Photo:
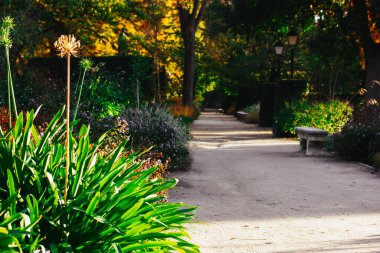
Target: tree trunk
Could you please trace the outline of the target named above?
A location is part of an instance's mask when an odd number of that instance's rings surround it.
[[[195,73],[195,33],[196,32],[191,29],[187,33],[184,37],[184,44],[185,48],[184,57],[184,64],[183,97],[183,105],[186,106],[192,106],[193,100],[194,75]]]
[[[160,70],[159,59],[157,55],[156,58],[156,71],[155,69],[156,74],[156,78],[157,92],[157,101],[160,105],[162,103],[161,90],[161,85],[160,74]]]
[[[377,103],[380,104],[380,88],[379,84],[380,80],[380,45],[376,43],[373,39],[371,34],[370,25],[368,3],[366,0],[353,0],[353,23],[355,26],[359,35],[362,46],[363,47],[365,64],[366,76],[366,91],[365,99],[367,102],[373,99],[376,99]]]
[[[380,46],[376,45],[371,48],[371,49],[366,51],[365,54],[366,76],[366,86],[367,92],[365,97],[367,101],[371,99],[376,99],[377,103],[380,104]]]
[[[182,102],[184,106],[192,106],[193,102],[194,86],[195,76],[195,34],[203,15],[206,8],[210,0],[193,0],[193,5],[192,9],[184,7],[182,1],[177,0],[177,7],[180,21],[181,29],[181,33],[184,43],[185,52],[184,55],[184,66],[183,89],[183,93]]]

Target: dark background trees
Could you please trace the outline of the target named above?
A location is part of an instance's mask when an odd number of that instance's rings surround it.
[[[30,1],[0,1],[0,12],[2,16],[9,15],[14,17],[16,24],[20,24],[15,31],[12,52],[14,61],[21,62],[35,56],[50,56],[56,54],[52,44],[58,35],[65,33],[75,33],[84,46],[82,52],[83,56],[117,55],[119,50],[120,35],[125,36],[125,54],[148,56],[154,58],[158,91],[163,84],[158,73],[165,68],[169,84],[164,97],[182,94],[184,105],[192,105],[194,94],[200,98],[214,87],[228,93],[236,91],[237,87],[257,81],[270,80],[274,77],[284,79],[290,78],[290,51],[287,45],[280,61],[274,53],[273,45],[279,40],[286,44],[286,34],[292,29],[298,30],[299,42],[295,50],[295,78],[308,80],[312,91],[322,97],[330,97],[351,94],[361,88],[367,88],[366,99],[380,99],[380,81],[379,13],[380,5],[379,1],[353,0],[340,1],[320,0],[293,0],[289,1],[263,0],[197,0],[145,1],[141,0],[108,2],[98,1],[72,1],[54,0]],[[160,101],[161,94],[158,92],[156,101]]]
[[[304,79],[308,81],[311,92],[321,97],[330,98],[337,96],[353,97],[362,84],[362,64],[361,46],[358,42],[358,34],[355,28],[357,21],[352,15],[351,1],[332,1],[316,0],[311,2],[302,0],[282,1],[255,1],[244,0],[240,1],[216,1],[210,4],[206,17],[207,31],[206,36],[212,43],[212,50],[206,50],[206,54],[211,58],[220,71],[222,84],[229,89],[255,81],[273,80],[273,76],[277,75],[278,59],[274,52],[274,44],[279,40],[286,46],[281,59],[280,71],[281,79],[290,79],[290,49],[287,45],[286,36],[290,30],[295,29],[298,33],[298,44],[295,49],[296,79]]]

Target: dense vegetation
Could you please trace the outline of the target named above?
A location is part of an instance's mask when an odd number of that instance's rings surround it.
[[[296,126],[313,127],[319,128],[327,131],[330,133],[340,132],[343,127],[351,118],[353,109],[349,106],[348,102],[342,102],[335,100],[324,102],[316,102],[310,103],[306,101],[295,101],[286,105],[284,109],[275,116],[275,122],[273,128],[274,135],[279,136],[293,136],[296,134],[295,129]]]
[[[199,8],[206,6],[202,21],[195,35],[196,54],[195,61],[197,70],[194,94],[201,99],[206,93],[216,88],[216,84],[224,86],[219,91],[225,95],[231,95],[241,86],[254,81],[290,77],[290,62],[291,50],[286,45],[286,34],[293,28],[298,32],[299,38],[295,53],[295,77],[306,79],[311,84],[311,91],[325,98],[340,95],[348,96],[359,89],[360,80],[364,81],[361,71],[362,57],[370,54],[361,55],[361,47],[371,51],[378,35],[378,23],[375,17],[378,10],[378,2],[360,0],[348,1],[331,1],[319,0],[315,1],[293,0],[286,4],[275,1],[196,1],[158,0],[146,2],[138,0],[125,2],[121,1],[109,2],[95,1],[71,4],[59,0],[31,2],[24,0],[16,4],[6,1],[0,2],[0,10],[4,13],[14,16],[20,25],[16,25],[14,33],[15,37],[11,54],[21,62],[33,56],[52,56],[56,54],[51,43],[61,33],[75,33],[84,46],[82,52],[83,56],[127,55],[151,57],[154,61],[154,74],[156,78],[156,100],[163,100],[168,96],[175,96],[182,93],[181,80],[183,76],[183,69],[185,48],[181,32],[184,27],[180,25],[180,9],[194,19],[191,8],[195,2]],[[275,55],[273,45],[280,40],[285,46],[284,55],[278,60]],[[367,24],[374,40],[371,42],[366,29],[362,29],[359,24]],[[360,14],[364,6],[370,15],[366,17]],[[372,90],[367,79],[366,90]],[[88,8],[94,10],[91,14],[87,13]],[[167,75],[159,75],[164,69]],[[367,42],[358,44],[359,39]],[[370,63],[376,61],[365,60]]]
[[[198,247],[184,240],[188,235],[183,224],[193,218],[195,207],[167,201],[167,190],[174,187],[177,183],[177,179],[164,177],[170,156],[176,157],[178,149],[186,151],[186,127],[166,110],[162,109],[151,110],[147,107],[141,107],[152,113],[138,122],[146,122],[153,117],[156,121],[146,127],[146,134],[152,133],[148,139],[135,138],[135,126],[132,118],[128,117],[131,124],[131,129],[125,120],[113,119],[128,107],[132,110],[139,111],[139,100],[136,105],[131,105],[128,95],[120,90],[122,79],[108,76],[104,72],[91,76],[86,83],[86,72],[92,71],[92,62],[84,58],[80,63],[81,69],[74,97],[71,92],[71,84],[70,57],[79,55],[80,43],[73,35],[61,35],[54,44],[59,54],[67,62],[65,92],[60,91],[61,96],[66,93],[66,107],[59,109],[58,105],[51,104],[50,110],[58,109],[58,113],[53,115],[51,120],[39,126],[34,125],[38,115],[32,110],[18,114],[9,54],[12,44],[12,32],[15,24],[11,17],[4,17],[0,25],[0,43],[5,47],[7,72],[6,76],[8,108],[1,108],[0,149],[0,238],[0,252],[187,252],[199,252]],[[159,139],[154,136],[155,130],[171,130],[164,143],[158,147],[165,149],[152,152],[146,150]],[[77,117],[83,121],[88,120],[90,124],[79,127]],[[90,138],[90,125],[95,127],[95,138]],[[76,103],[74,111],[70,110],[72,97]],[[175,145],[166,145],[175,136]],[[127,144],[132,136],[132,148]],[[165,129],[163,123],[170,124]],[[162,162],[162,156],[167,160]],[[158,120],[159,124],[154,124]]]
[[[354,118],[347,124],[343,128],[341,132],[337,133],[333,136],[333,140],[334,148],[339,155],[344,158],[363,162],[372,163],[378,167],[380,166],[378,153],[380,150],[380,117],[379,109],[375,106],[367,106],[356,112],[357,113]]]
[[[38,250],[49,250],[53,252],[128,252],[175,251],[198,252],[196,247],[181,238],[186,235],[181,224],[192,217],[194,208],[180,204],[165,202],[163,197],[156,194],[173,187],[176,183],[176,179],[158,179],[149,177],[156,171],[157,166],[146,170],[138,170],[142,163],[136,161],[137,153],[123,156],[125,141],[105,156],[98,156],[99,149],[102,145],[105,135],[92,144],[89,137],[89,129],[83,125],[76,138],[71,133],[69,189],[67,201],[63,198],[65,163],[64,155],[67,151],[64,144],[65,123],[62,117],[64,110],[61,110],[53,119],[43,133],[39,133],[33,123],[34,112],[27,113],[25,122],[21,113],[17,119],[16,125],[9,131],[0,133],[0,173],[2,180],[0,184],[1,194],[1,216],[0,246],[1,252],[34,252]]]

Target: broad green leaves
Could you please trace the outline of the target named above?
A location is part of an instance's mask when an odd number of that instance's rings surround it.
[[[136,171],[140,165],[134,161],[135,153],[130,157],[122,157],[125,143],[104,158],[97,155],[98,149],[102,142],[102,138],[94,144],[90,143],[88,127],[82,126],[77,138],[71,137],[72,148],[70,153],[71,159],[69,178],[68,201],[64,205],[63,198],[65,162],[65,147],[63,143],[64,128],[63,110],[60,110],[43,133],[39,133],[33,124],[34,112],[27,113],[25,121],[22,115],[18,117],[15,127],[4,133],[0,133],[0,171],[2,178],[7,179],[0,182],[0,252],[32,252],[36,250],[56,252],[187,252],[199,252],[198,247],[182,239],[188,236],[182,223],[192,219],[195,208],[181,204],[162,202],[163,198],[156,195],[162,191],[174,187],[177,181],[173,179],[153,180],[150,177],[156,168],[143,171]]]

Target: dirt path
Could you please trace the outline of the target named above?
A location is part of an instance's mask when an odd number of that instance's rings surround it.
[[[193,169],[187,172],[172,173],[181,180],[179,186],[171,192],[171,200],[183,202],[200,206],[196,221],[190,225],[190,231],[193,241],[201,246],[201,252],[207,253],[244,252],[380,252],[380,176],[370,174],[367,168],[358,164],[341,161],[332,158],[306,157],[298,152],[298,143],[290,140],[272,139],[270,131],[236,121],[233,117],[219,114],[215,112],[205,112],[195,123],[192,130],[193,139],[191,143],[191,151],[193,159]]]

